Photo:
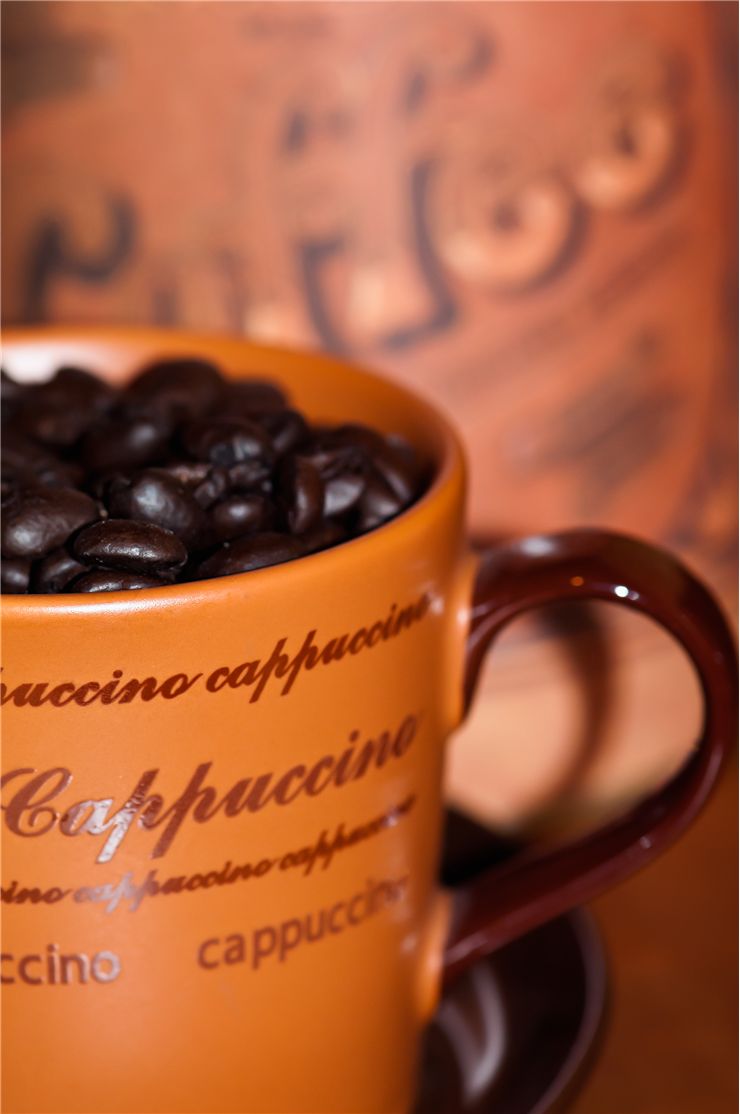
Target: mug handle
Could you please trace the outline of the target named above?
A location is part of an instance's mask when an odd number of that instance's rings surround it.
[[[652,860],[688,826],[708,796],[736,734],[737,665],[733,638],[725,617],[710,593],[683,565],[663,551],[628,536],[596,530],[583,530],[527,538],[483,553],[475,582],[467,642],[464,681],[465,712],[469,708],[486,651],[502,628],[523,612],[556,601],[589,599],[617,603],[655,619],[682,644],[697,671],[704,698],[704,722],[700,739],[677,775],[624,816],[560,848],[488,871],[454,891],[449,933],[443,956],[443,979],[447,984],[478,960],[521,935],[591,899]]]

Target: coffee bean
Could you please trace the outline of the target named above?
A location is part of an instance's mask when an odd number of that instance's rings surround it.
[[[193,497],[201,508],[206,509],[210,507],[228,491],[230,486],[229,473],[224,467],[216,466],[209,466],[206,476],[193,490]]]
[[[0,449],[0,460],[3,472],[19,475],[33,475],[43,467],[52,464],[59,464],[59,459],[56,455],[22,434],[13,427],[3,427]]]
[[[100,568],[88,571],[70,581],[63,590],[68,593],[83,593],[146,589],[164,586],[167,582],[157,577],[119,570],[104,569]]]
[[[347,424],[337,429],[331,436],[336,443],[362,448],[372,462],[373,467],[404,506],[411,502],[419,486],[419,478],[416,471],[404,450],[375,431],[359,424]]]
[[[308,555],[334,546],[346,540],[349,536],[348,530],[336,522],[326,522],[322,523],[313,530],[300,536],[299,540],[303,554]]]
[[[266,530],[275,524],[274,510],[269,502],[262,496],[254,494],[231,495],[218,503],[212,508],[208,517],[208,528],[214,541],[229,541],[244,535]]]
[[[245,572],[290,561],[300,556],[302,551],[299,543],[288,535],[274,533],[263,533],[225,544],[197,567],[197,575],[202,578],[218,577]]]
[[[26,390],[26,385],[14,379],[2,368],[0,371],[0,402],[4,408],[8,404],[13,403],[19,400],[23,397]]]
[[[89,570],[70,554],[65,547],[54,550],[41,560],[34,563],[32,571],[32,587],[34,592],[43,593],[57,593],[63,591],[71,580]]]
[[[192,489],[206,479],[213,467],[209,462],[199,461],[175,461],[160,465],[161,470],[165,471],[173,477],[186,488]]]
[[[20,493],[19,497],[3,514],[1,533],[2,539],[2,556],[9,557],[37,558],[42,557],[65,542],[73,532],[98,518],[98,512],[95,502],[87,495],[75,490],[35,486],[26,489]]]
[[[360,500],[359,507],[358,530],[364,532],[376,528],[397,515],[403,508],[403,502],[387,485],[383,480],[376,476],[370,476],[367,481],[365,489]]]
[[[260,423],[267,431],[270,436],[275,453],[279,456],[292,452],[304,443],[308,436],[308,427],[302,415],[293,410],[285,409],[274,413],[267,413],[259,416]]]
[[[324,489],[324,495],[323,512],[326,517],[330,517],[344,514],[358,503],[365,489],[366,483],[365,477],[356,473],[349,472],[340,474],[326,481]]]
[[[46,404],[61,409],[71,407],[100,415],[112,407],[116,399],[116,392],[111,386],[88,371],[72,366],[64,366],[58,370],[51,380],[39,385],[39,389]]]
[[[351,472],[362,474],[366,471],[370,464],[370,459],[364,449],[358,445],[349,444],[343,445],[333,445],[323,439],[314,441],[310,447],[301,449],[301,455],[310,461],[318,470],[324,480],[331,479],[343,473]]]
[[[124,394],[124,400],[129,409],[143,413],[150,413],[155,409],[181,420],[202,415],[210,410],[225,393],[224,380],[217,368],[208,361],[194,358],[175,358],[156,362],[140,372],[129,385]]]
[[[8,594],[21,594],[28,592],[31,568],[31,560],[20,558],[4,558],[0,565],[0,582],[2,592]]]
[[[128,483],[122,482],[120,477],[111,484],[106,503],[112,517],[153,523],[171,531],[188,544],[195,539],[202,524],[203,518],[201,510],[194,496],[173,477],[163,470],[149,469],[134,474]]]
[[[81,457],[86,468],[91,471],[111,470],[115,468],[140,466],[156,462],[166,454],[173,427],[168,418],[161,415],[113,420],[94,426],[83,438],[81,446]]]
[[[182,434],[183,445],[188,453],[199,460],[207,460],[227,468],[242,461],[257,459],[268,462],[274,460],[274,451],[268,434],[259,424],[246,418],[236,419],[219,417],[194,422],[185,427]]]
[[[300,534],[312,529],[317,526],[322,516],[324,504],[324,484],[318,471],[310,461],[295,455],[285,460],[280,470],[278,485],[278,498],[291,533]]]
[[[180,570],[187,560],[187,551],[181,540],[171,531],[147,522],[138,522],[122,519],[109,519],[86,528],[75,538],[72,549],[75,556],[82,564],[149,574]]]
[[[270,479],[271,469],[264,461],[257,459],[239,462],[228,469],[228,477],[230,489],[238,491],[247,491],[261,489],[265,481]]]
[[[282,390],[273,383],[255,379],[246,379],[238,381],[231,382],[226,386],[224,406],[225,411],[234,416],[247,416],[262,415],[284,409],[287,405],[287,399]]]

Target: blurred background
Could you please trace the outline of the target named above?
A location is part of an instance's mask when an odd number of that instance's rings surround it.
[[[106,322],[152,323],[236,332],[261,341],[328,349],[398,377],[437,401],[461,430],[471,460],[470,518],[475,536],[495,538],[585,524],[633,531],[678,551],[736,614],[737,492],[737,6],[733,3],[457,3],[42,2],[3,3],[3,316],[5,323]],[[491,660],[470,722],[450,747],[449,797],[486,821],[513,833],[549,837],[599,820],[663,779],[685,756],[697,732],[701,706],[691,670],[667,638],[646,622],[594,608],[554,608],[510,629]],[[729,1114],[736,1109],[736,793],[731,776],[698,826],[666,860],[597,904],[612,963],[614,993],[609,1040],[576,1109],[583,1114]]]

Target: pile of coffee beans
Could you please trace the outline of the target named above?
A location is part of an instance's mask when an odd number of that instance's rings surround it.
[[[2,592],[7,593],[74,593],[138,589],[246,572],[299,558],[361,535],[392,519],[421,495],[426,475],[416,452],[403,440],[355,423],[325,428],[292,408],[278,385],[257,379],[228,379],[211,363],[198,359],[166,359],[149,365],[124,387],[117,389],[85,370],[65,366],[45,383],[22,384],[2,374]]]

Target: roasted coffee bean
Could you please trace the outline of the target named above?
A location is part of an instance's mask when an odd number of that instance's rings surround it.
[[[256,494],[231,495],[213,506],[208,517],[208,536],[219,542],[229,541],[244,535],[268,530],[275,525],[275,515],[273,507],[264,497]]]
[[[70,581],[63,590],[68,593],[85,593],[143,589],[161,587],[169,582],[154,576],[114,569],[104,569],[100,568],[88,571]]]
[[[118,468],[141,466],[155,462],[163,456],[167,451],[173,427],[169,419],[161,415],[114,420],[97,425],[84,436],[81,445],[81,456],[86,469],[96,472]]]
[[[13,427],[5,426],[2,432],[2,441],[0,445],[0,457],[3,473],[33,475],[43,467],[52,464],[60,463],[58,457],[19,432]]]
[[[199,460],[208,460],[215,464],[228,468],[240,462],[257,459],[267,462],[274,460],[274,451],[269,435],[259,424],[246,418],[234,419],[217,417],[194,422],[186,426],[182,434],[183,446],[190,455]]]
[[[41,560],[34,563],[32,571],[32,588],[34,592],[43,593],[60,593],[72,579],[87,571],[87,568],[75,559],[65,547],[54,550]]]
[[[419,487],[419,478],[416,470],[409,461],[406,453],[374,430],[359,424],[347,424],[337,429],[331,436],[336,443],[362,448],[372,462],[373,467],[404,505],[411,502]]]
[[[205,478],[193,488],[193,497],[201,508],[206,509],[210,507],[228,491],[230,486],[229,473],[224,467],[210,465]]]
[[[26,390],[25,384],[19,382],[8,375],[4,368],[0,370],[0,402],[3,407],[7,404],[17,401],[22,398]]]
[[[260,423],[267,431],[270,436],[275,453],[279,456],[283,456],[295,450],[305,442],[308,436],[308,427],[302,415],[293,410],[284,409],[274,413],[267,413],[259,416]]]
[[[209,462],[197,461],[177,461],[164,463],[158,467],[172,476],[185,487],[190,489],[194,488],[206,478],[213,467]]]
[[[202,511],[194,496],[173,477],[163,470],[151,469],[135,473],[127,483],[119,477],[111,483],[106,502],[111,517],[152,523],[172,531],[187,545],[196,538],[203,521]]]
[[[364,532],[376,528],[397,515],[403,508],[403,502],[387,485],[383,480],[375,476],[370,476],[367,481],[365,489],[360,500],[359,507],[358,530]]]
[[[245,416],[262,415],[283,409],[287,406],[287,400],[283,392],[275,384],[265,381],[254,379],[245,379],[228,383],[225,390],[224,411],[234,416]]]
[[[73,532],[98,518],[97,506],[90,497],[77,490],[36,486],[21,491],[19,497],[4,511],[1,529],[3,557],[20,557],[32,559],[42,557],[65,542]]]
[[[301,455],[312,462],[318,470],[324,480],[331,479],[341,474],[351,472],[362,474],[366,471],[370,464],[370,459],[367,453],[358,445],[332,445],[324,440],[314,442],[309,448],[302,449]]]
[[[67,367],[59,370],[51,380],[30,386],[23,396],[15,421],[16,428],[35,439],[51,446],[68,447],[74,444],[88,427],[113,404],[115,396],[113,389],[89,373],[73,367]]]
[[[364,476],[353,472],[341,473],[325,482],[324,493],[323,514],[327,517],[337,516],[345,513],[357,504],[365,490],[366,480]]]
[[[66,366],[59,369],[51,380],[37,386],[46,404],[62,410],[71,407],[100,415],[112,407],[116,399],[115,389],[88,371],[72,366]]]
[[[290,561],[300,556],[302,552],[299,542],[287,535],[272,533],[263,533],[226,543],[197,567],[197,576],[201,578],[221,577],[249,571]]]
[[[2,592],[8,594],[21,594],[28,592],[31,568],[31,560],[20,558],[3,558],[0,567],[0,581]]]
[[[310,461],[295,455],[285,460],[280,470],[278,485],[278,499],[291,533],[300,534],[312,529],[321,521],[324,504],[324,484],[318,471]]]
[[[36,472],[34,482],[42,486],[74,488],[81,485],[84,477],[84,469],[74,461],[56,460],[40,466]]]
[[[299,541],[303,554],[307,555],[335,546],[346,540],[349,536],[349,531],[338,523],[326,521],[322,523],[313,530],[300,536]]]
[[[26,401],[15,418],[16,426],[21,432],[43,443],[66,448],[74,444],[94,419],[94,415],[74,409],[62,409],[46,405],[42,399]]]
[[[19,490],[18,486],[12,481],[4,479],[0,481],[0,500],[3,508],[7,507],[18,498]]]
[[[166,413],[180,420],[202,415],[210,410],[224,394],[225,388],[224,380],[217,368],[208,361],[194,358],[175,358],[156,362],[139,373],[128,386],[124,395],[124,402],[132,411],[141,413],[156,410]]]
[[[187,559],[187,551],[181,540],[171,531],[147,522],[111,518],[106,521],[97,523],[81,531],[74,540],[71,551],[83,564],[142,573],[151,575],[163,572],[176,571],[183,567]]]
[[[230,489],[237,491],[248,491],[261,489],[265,481],[269,480],[271,475],[270,466],[260,459],[239,462],[228,469],[228,477]]]

